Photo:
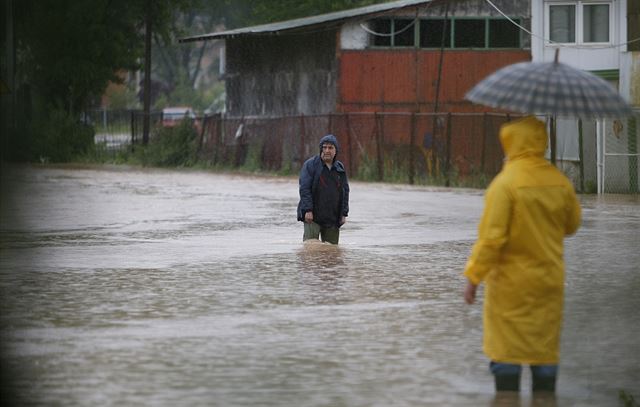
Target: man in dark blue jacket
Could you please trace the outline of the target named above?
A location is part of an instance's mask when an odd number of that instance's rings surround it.
[[[329,134],[323,137],[319,142],[320,154],[310,158],[304,163],[300,173],[299,184],[300,199],[297,211],[297,219],[304,222],[304,229],[303,240],[320,238],[324,242],[338,244],[339,238],[339,228],[345,223],[349,208],[349,187],[344,165],[336,159],[339,148],[338,141],[334,135]]]

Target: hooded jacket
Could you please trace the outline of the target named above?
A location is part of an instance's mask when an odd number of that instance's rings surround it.
[[[508,161],[486,190],[484,211],[479,226],[478,237],[463,274],[475,285],[485,280],[483,331],[483,350],[490,359],[497,362],[520,364],[558,364],[563,301],[564,274],[563,241],[565,236],[575,233],[580,223],[581,210],[572,185],[560,171],[544,159],[547,137],[544,123],[533,117],[528,117],[503,125],[499,137]]]
[[[314,197],[322,170],[324,164],[319,154],[310,158],[304,163],[300,173],[299,182],[299,192],[300,198],[297,210],[297,217],[298,221],[304,221],[304,216],[306,212],[313,210]],[[319,149],[321,153],[323,143],[332,143],[336,148],[336,154],[332,165],[331,170],[335,170],[340,174],[342,188],[340,192],[340,212],[342,216],[348,216],[349,208],[349,186],[344,165],[337,158],[338,154],[340,150],[338,142],[334,135],[329,134],[323,137],[319,143]],[[339,219],[336,219],[336,226],[339,227]]]

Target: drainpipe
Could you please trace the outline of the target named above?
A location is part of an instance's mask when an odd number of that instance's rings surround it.
[[[578,119],[578,131],[579,153],[579,189],[581,193],[584,193],[584,157],[583,134],[583,126],[582,119]]]
[[[596,123],[596,138],[597,160],[597,194],[604,194],[604,121],[599,119]]]

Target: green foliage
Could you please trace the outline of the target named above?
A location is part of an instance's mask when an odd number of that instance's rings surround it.
[[[94,98],[101,95],[109,81],[119,82],[116,72],[121,69],[135,69],[141,53],[141,35],[140,24],[142,12],[141,2],[132,2],[125,0],[26,0],[14,3],[16,8],[16,37],[19,41],[16,47],[18,69],[27,82],[33,84],[39,93],[54,106],[60,106],[70,113],[79,112]]]
[[[190,106],[197,112],[202,112],[206,109],[211,106],[212,102],[218,98],[224,91],[224,84],[221,82],[216,82],[213,86],[205,87],[201,89],[196,89],[191,85],[186,77],[183,76],[175,83],[173,91],[160,95],[158,99],[154,102],[154,107],[159,110],[168,106]]]
[[[595,194],[597,191],[597,184],[595,181],[591,180],[586,180],[585,183],[585,187],[583,193],[588,194]]]
[[[64,136],[59,133],[59,128],[70,128],[61,117],[61,111],[69,118],[76,117],[102,96],[109,82],[122,83],[120,72],[138,69],[144,43],[144,18],[149,15],[155,32],[166,33],[170,31],[170,15],[177,10],[187,8],[192,0],[23,0],[14,3],[15,42],[17,89],[24,90],[16,104],[16,133],[10,135],[10,149],[7,158],[11,160],[30,160],[37,153],[56,161],[61,160],[78,150],[78,140],[73,141],[70,147],[64,147],[56,142]],[[115,102],[129,107],[133,102],[131,92]],[[83,130],[75,129],[71,134],[63,137],[82,139]],[[41,119],[54,121],[35,124],[31,121]]]
[[[256,24],[280,21],[340,11],[364,6],[374,4],[387,2],[389,0],[334,0],[329,2],[325,0],[264,0],[260,1],[252,1],[251,17],[251,21]]]
[[[244,158],[244,161],[241,167],[242,170],[250,172],[256,172],[262,170],[262,156],[263,142],[260,140],[256,140],[246,146],[246,154]]]
[[[109,100],[109,108],[114,110],[123,109],[136,109],[140,108],[138,98],[135,91],[128,86],[120,86],[118,87],[114,87],[107,89],[105,95]]]
[[[94,148],[94,132],[92,127],[81,123],[68,115],[65,111],[59,109],[50,111],[49,114],[35,120],[29,129],[27,138],[30,143],[21,151],[29,151],[28,156],[23,158],[31,161],[54,162],[67,162],[86,154]]]
[[[186,119],[181,121],[178,126],[169,128],[160,128],[146,147],[136,147],[135,154],[132,160],[146,166],[175,167],[186,167],[195,165],[197,148],[196,142],[197,136],[192,120]]]
[[[358,169],[357,174],[350,174],[355,179],[370,182],[374,182],[379,181],[393,183],[408,183],[410,170],[409,159],[410,150],[407,145],[393,148],[389,147],[385,152],[384,156],[383,177],[380,179],[378,163],[377,159],[363,152],[359,158]],[[457,168],[453,167],[449,172],[449,186],[454,187],[479,188],[486,188],[492,179],[489,176],[479,171],[472,169],[471,173],[465,177],[461,177]],[[429,174],[424,166],[420,165],[422,155],[418,151],[414,149],[414,184],[419,185],[424,185],[443,186],[447,184],[447,178],[441,167],[434,174]]]
[[[634,396],[630,394],[623,390],[619,390],[619,399],[624,407],[638,407],[639,405],[635,400]]]
[[[357,174],[352,174],[352,178],[366,181],[378,181],[379,177],[378,168],[376,160],[370,157],[366,154],[362,153],[360,157],[359,163],[358,170]]]
[[[155,85],[153,105],[159,109],[169,106],[190,106],[199,111],[206,109],[221,92],[223,85],[218,76],[218,53],[215,42],[201,41],[179,43],[180,38],[224,29],[227,22],[236,19],[248,10],[248,5],[242,6],[245,1],[215,0],[182,0],[189,3],[189,7],[174,11],[168,18],[171,31],[153,34],[152,68]],[[240,10],[239,16],[234,10]]]

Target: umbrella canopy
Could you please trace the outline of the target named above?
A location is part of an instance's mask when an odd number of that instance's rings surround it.
[[[464,96],[472,102],[523,113],[588,118],[622,117],[632,115],[631,108],[618,93],[614,87],[600,77],[559,62],[556,58],[555,62],[526,62],[518,63],[502,68],[481,81]]]

